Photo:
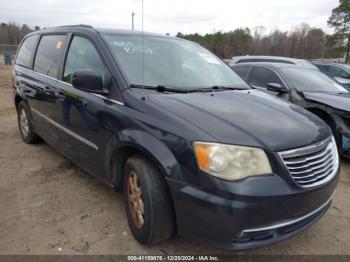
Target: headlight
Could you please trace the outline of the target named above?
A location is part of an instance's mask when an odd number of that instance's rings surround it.
[[[262,149],[249,147],[201,142],[194,142],[194,149],[198,165],[201,170],[216,177],[227,180],[236,180],[251,176],[265,175],[273,173],[268,159],[265,153]]]

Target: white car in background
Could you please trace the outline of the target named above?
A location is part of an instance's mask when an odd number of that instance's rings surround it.
[[[253,56],[248,55],[244,56],[234,56],[229,63],[230,66],[233,66],[235,64],[245,63],[260,62],[284,63],[288,64],[292,64],[307,68],[318,69],[317,67],[310,62],[304,59],[299,59],[286,57],[272,56]]]

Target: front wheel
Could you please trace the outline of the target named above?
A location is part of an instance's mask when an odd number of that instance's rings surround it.
[[[171,237],[174,230],[174,217],[172,203],[164,180],[161,175],[152,162],[140,155],[136,155],[129,158],[126,163],[125,169],[123,190],[124,192],[124,201],[126,208],[129,226],[132,233],[135,239],[142,244],[149,244],[161,242]]]

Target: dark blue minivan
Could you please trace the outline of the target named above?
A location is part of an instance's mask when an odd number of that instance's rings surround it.
[[[338,152],[330,129],[321,119],[299,107],[250,88],[243,80],[218,58],[199,45],[185,40],[167,36],[131,31],[98,29],[81,25],[52,28],[34,32],[25,37],[19,49],[13,70],[14,100],[18,115],[19,129],[24,142],[35,143],[44,140],[59,152],[92,175],[118,191],[123,192],[131,232],[137,241],[144,244],[156,243],[171,237],[173,233],[210,243],[216,246],[231,249],[246,249],[261,246],[285,239],[310,226],[324,214],[330,205],[336,187],[339,168]]]

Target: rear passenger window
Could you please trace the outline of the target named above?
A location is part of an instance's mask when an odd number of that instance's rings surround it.
[[[254,67],[253,72],[252,70],[251,80],[250,84],[253,86],[265,88],[267,88],[267,84],[270,83],[277,83],[282,85],[283,87],[283,84],[281,80],[276,73],[269,69],[264,67]]]
[[[65,35],[48,35],[42,37],[40,41],[36,55],[34,66],[34,70],[45,75],[56,78],[58,73],[59,65],[63,50],[63,46],[65,38]]]
[[[330,73],[328,72],[329,70],[329,66],[327,65],[322,65],[316,64],[316,66],[323,72],[325,72]]]
[[[233,67],[234,72],[235,72],[241,77],[246,80],[247,80],[248,73],[250,68],[249,66],[241,66],[237,67]]]
[[[32,56],[35,50],[33,49],[35,49],[38,36],[36,34],[35,36],[31,36],[25,39],[18,52],[16,60],[16,64],[24,66],[29,68],[32,66],[31,61]]]

